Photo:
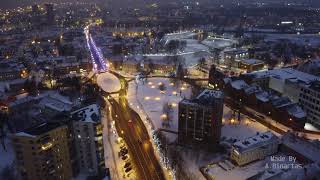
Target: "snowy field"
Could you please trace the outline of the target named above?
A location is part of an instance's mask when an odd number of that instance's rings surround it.
[[[97,78],[97,82],[102,89],[107,92],[114,92],[119,91],[121,87],[119,79],[117,77],[110,73],[107,72],[105,73],[98,74]]]
[[[268,128],[261,124],[246,117],[242,115],[241,114],[240,122],[231,120],[232,119],[232,113],[231,109],[224,105],[223,124],[221,137],[225,137],[227,139],[232,139],[243,140],[249,137],[256,135],[257,132],[264,132],[268,131]]]
[[[182,83],[179,85],[175,85],[167,78],[149,78],[148,82],[144,83],[140,82],[137,84],[133,81],[129,83],[128,100],[132,108],[133,108],[138,112],[144,111],[149,117],[152,121],[152,123],[155,129],[164,128],[162,124],[163,124],[164,120],[163,115],[163,105],[167,103],[172,106],[172,111],[170,112],[169,123],[169,127],[165,128],[175,131],[179,130],[178,129],[178,103],[184,98],[190,98],[191,90],[189,85]],[[167,89],[162,92],[159,90],[159,86],[162,82],[165,88]]]

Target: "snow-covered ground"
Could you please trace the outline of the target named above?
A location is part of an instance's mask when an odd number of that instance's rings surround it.
[[[225,137],[226,139],[230,139],[230,138],[239,140],[243,140],[249,137],[256,135],[257,132],[265,132],[269,130],[268,128],[261,124],[248,118],[243,115],[241,115],[240,122],[230,120],[234,118],[232,118],[232,112],[230,108],[224,105],[223,124],[221,137]]]
[[[178,131],[178,103],[184,98],[182,97],[190,98],[191,94],[191,88],[189,85],[182,83],[178,86],[174,86],[168,78],[150,78],[145,83],[133,81],[129,83],[128,100],[132,108],[139,113],[142,118],[148,125],[146,115],[150,118],[154,129],[164,128],[176,132]],[[244,116],[241,117],[241,123],[231,123],[232,112],[229,108],[225,106],[224,109],[222,133],[221,137],[225,137],[225,140],[232,139],[242,140],[249,137],[256,135],[257,132],[264,132],[269,129],[259,123],[251,120]],[[199,167],[204,166],[217,160],[224,156],[220,154],[200,152],[195,154],[185,149],[181,150],[181,154],[185,162],[185,165],[191,175],[196,177],[199,179],[204,178],[199,170]],[[163,104],[168,103],[173,105],[173,109],[170,116],[171,120],[169,127],[164,127],[162,118],[163,112]],[[177,138],[177,135],[172,133],[164,133],[171,143]],[[162,82],[166,88],[165,92],[160,93],[159,86]],[[180,90],[182,87],[181,96],[180,95]]]
[[[102,89],[107,92],[115,92],[120,90],[121,86],[119,79],[114,75],[108,72],[106,72],[97,75],[97,82]]]

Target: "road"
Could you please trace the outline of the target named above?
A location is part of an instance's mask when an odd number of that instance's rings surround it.
[[[128,146],[130,153],[131,159],[136,166],[137,175],[139,180],[165,180],[164,174],[158,160],[157,159],[147,130],[143,122],[138,114],[132,109],[130,107],[126,98],[128,86],[127,80],[126,82],[123,76],[122,78],[120,75],[114,74],[119,78],[121,86],[121,90],[118,92],[119,96],[119,102],[110,96],[108,92],[102,91],[102,96],[109,97],[109,101],[112,107],[112,118],[115,122],[115,126],[120,137],[122,137]],[[104,84],[99,84],[101,91]],[[130,119],[133,122],[129,122]]]
[[[165,179],[160,165],[154,154],[154,150],[149,138],[148,132],[138,114],[129,107],[126,98],[122,96],[118,102],[112,98],[108,99],[112,105],[112,116],[115,121],[115,125],[120,137],[121,136],[127,144],[130,151],[131,158],[137,166],[136,170],[139,177],[139,179],[152,180],[163,180]],[[133,122],[129,122],[130,119]]]

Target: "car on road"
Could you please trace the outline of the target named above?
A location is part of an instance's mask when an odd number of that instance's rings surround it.
[[[130,177],[130,176],[133,172],[133,170],[130,171],[126,172],[125,173],[125,177]]]
[[[119,151],[126,154],[128,153],[128,149],[126,148],[124,148]]]
[[[125,144],[123,142],[120,146],[120,148],[121,150],[125,148],[127,148]]]
[[[125,173],[127,173],[131,171],[132,169],[133,168],[129,167],[125,169]]]
[[[122,150],[119,152],[121,156],[124,156],[128,154],[128,150],[127,149],[123,149],[125,150]]]
[[[129,162],[130,160],[130,156],[128,154],[123,156],[122,155],[121,159],[126,162]]]

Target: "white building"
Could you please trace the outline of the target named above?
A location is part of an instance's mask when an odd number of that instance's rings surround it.
[[[101,119],[100,113],[99,106],[95,104],[93,104],[77,110],[71,113],[72,125],[74,136],[74,141],[76,149],[77,156],[79,168],[82,173],[86,173],[90,175],[102,175],[105,171],[104,152],[103,137],[102,133],[103,129],[103,126],[100,119]]]
[[[260,159],[264,159],[265,157],[273,154],[277,152],[278,151],[279,139],[272,133],[268,131],[268,132],[263,133],[246,139],[242,141],[239,141],[233,144],[231,154],[231,160],[235,161],[237,164],[241,166]]]

